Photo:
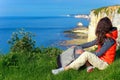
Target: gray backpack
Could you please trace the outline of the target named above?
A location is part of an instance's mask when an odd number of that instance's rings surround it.
[[[57,60],[57,62],[58,68],[67,66],[68,65],[72,62],[78,57],[81,55],[79,54],[75,54],[75,52],[76,48],[79,48],[77,47],[73,48],[69,48],[62,53],[63,54],[58,55]]]

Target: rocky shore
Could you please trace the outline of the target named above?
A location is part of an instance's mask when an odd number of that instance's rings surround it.
[[[77,27],[71,30],[65,31],[64,32],[65,36],[71,38],[71,40],[68,40],[61,42],[61,45],[64,46],[76,45],[81,44],[87,42],[88,34],[88,28],[86,27],[81,26],[77,26]]]

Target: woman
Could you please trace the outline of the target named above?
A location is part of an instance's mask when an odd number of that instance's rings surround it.
[[[87,62],[88,62],[94,67],[100,69],[98,70],[103,70],[108,67],[108,65],[112,63],[114,60],[116,53],[116,49],[117,43],[116,45],[117,32],[117,28],[112,26],[112,24],[109,18],[107,17],[105,17],[101,19],[100,20],[97,25],[96,32],[95,30],[96,39],[90,42],[80,45],[77,46],[79,46],[83,48],[83,49],[86,48],[96,45],[98,46],[98,50],[97,48],[96,52],[92,53],[92,52],[85,51],[81,49],[76,50],[76,53],[81,54],[77,59],[67,66],[62,68],[52,70],[53,75],[54,74],[58,74],[60,72],[66,70],[64,71],[71,69],[75,69],[77,70]]]

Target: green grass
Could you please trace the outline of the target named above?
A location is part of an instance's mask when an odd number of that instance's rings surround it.
[[[120,7],[117,12],[120,14]]]
[[[51,72],[52,69],[56,68],[56,56],[61,53],[61,50],[60,50],[56,48],[41,48],[43,49],[39,52],[34,53],[27,53],[27,56],[26,53],[10,53],[5,55],[1,55],[0,58],[0,80],[119,80],[120,78],[120,54],[119,56],[120,50],[117,51],[117,56],[118,56],[114,63],[111,65],[106,69],[102,71],[100,71],[97,69],[96,69],[91,73],[87,73],[85,68],[84,70],[84,68],[77,71],[75,70],[69,70],[61,73],[57,75],[53,75]]]
[[[105,13],[108,15],[112,13],[112,11],[106,9],[110,6],[106,6],[108,7],[103,7],[95,9],[94,10],[94,14],[98,16],[99,13],[103,11]],[[119,7],[117,13],[120,14],[120,9]],[[120,5],[114,5],[116,6],[120,6]]]
[[[105,13],[108,14],[108,11],[106,11],[107,7],[102,7],[94,10],[94,14],[97,15],[98,15],[103,9]]]

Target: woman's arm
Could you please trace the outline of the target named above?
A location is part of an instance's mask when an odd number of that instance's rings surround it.
[[[90,42],[85,43],[80,45],[76,45],[78,46],[79,49],[79,47],[83,49],[86,48],[93,46],[97,44],[96,42],[98,41],[96,39]]]
[[[104,43],[99,52],[98,52],[93,53],[97,56],[100,56],[106,52],[115,42],[111,37],[110,39],[106,39]]]
[[[79,45],[75,46],[74,49],[74,53],[77,54],[81,54],[85,51],[82,49],[90,47],[97,44],[96,43],[97,40],[92,40],[94,41],[89,42]]]

